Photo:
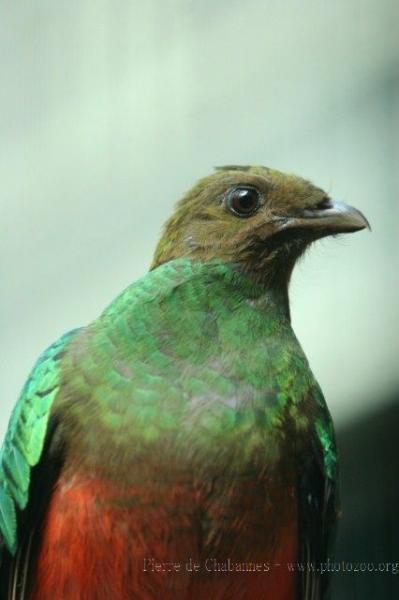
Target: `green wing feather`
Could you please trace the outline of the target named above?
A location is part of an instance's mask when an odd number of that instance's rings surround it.
[[[73,330],[63,336],[42,354],[35,365],[23,389],[11,416],[3,446],[0,451],[0,545],[2,541],[9,551],[14,555],[17,545],[17,507],[22,510],[26,508],[28,501],[31,469],[39,462],[43,448],[52,405],[60,386],[60,374],[59,363],[66,346],[77,330]]]

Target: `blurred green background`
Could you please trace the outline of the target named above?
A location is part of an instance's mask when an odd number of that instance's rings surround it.
[[[399,560],[398,481],[399,299],[399,4],[397,0],[145,0],[49,1],[22,3],[6,0],[0,5],[0,205],[1,309],[0,438],[4,433],[11,408],[37,355],[62,332],[92,320],[124,286],[146,272],[161,226],[173,204],[195,180],[222,164],[262,164],[298,173],[364,211],[374,231],[318,242],[298,267],[290,290],[294,327],[327,398],[338,429],[342,460],[343,521],[338,542],[338,559]],[[398,575],[339,575],[334,581],[334,600],[398,598]]]

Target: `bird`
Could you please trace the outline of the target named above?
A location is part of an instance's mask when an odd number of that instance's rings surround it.
[[[39,356],[14,408],[0,454],[0,597],[9,600],[93,600],[212,599],[321,600],[328,592],[328,581],[319,569],[331,552],[339,510],[337,487],[338,461],[333,423],[326,402],[291,325],[288,288],[294,266],[310,245],[322,237],[359,231],[369,226],[361,211],[334,199],[308,180],[267,167],[227,165],[200,180],[183,196],[165,225],[149,271],[119,294],[94,322],[66,333]]]

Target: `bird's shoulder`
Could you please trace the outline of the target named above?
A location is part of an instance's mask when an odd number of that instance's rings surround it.
[[[200,302],[209,299],[210,290],[217,294],[218,289],[223,289],[235,287],[237,292],[248,291],[255,286],[233,266],[217,260],[209,261],[202,261],[185,258],[178,258],[162,264],[131,284],[116,297],[100,316],[100,323],[114,318],[125,317],[127,312],[136,316],[167,303],[171,304],[177,298],[177,291],[186,292],[185,303],[186,309],[197,308]]]

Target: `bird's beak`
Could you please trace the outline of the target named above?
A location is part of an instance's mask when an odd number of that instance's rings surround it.
[[[315,238],[334,234],[355,232],[370,227],[369,223],[363,214],[358,210],[342,202],[334,201],[330,200],[326,206],[322,208],[308,208],[294,216],[292,216],[282,219],[279,230],[293,229],[306,230],[310,233],[314,234]]]

